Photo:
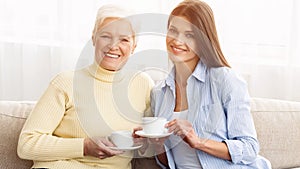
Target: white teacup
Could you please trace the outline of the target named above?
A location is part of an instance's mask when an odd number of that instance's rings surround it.
[[[163,134],[168,130],[164,127],[167,122],[166,118],[160,117],[144,117],[142,118],[143,126],[143,131],[147,134]]]
[[[110,140],[118,147],[132,147],[134,144],[133,138],[132,136],[132,132],[130,131],[121,130],[123,131],[118,131],[112,132],[110,136]]]

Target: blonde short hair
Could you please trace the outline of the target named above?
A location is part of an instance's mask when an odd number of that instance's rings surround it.
[[[92,40],[94,41],[95,36],[98,30],[100,25],[104,22],[105,19],[110,18],[124,18],[128,17],[128,21],[130,21],[132,28],[134,36],[134,43],[136,43],[136,40],[135,35],[137,30],[134,28],[136,28],[130,18],[134,13],[133,11],[125,9],[119,6],[115,5],[107,4],[108,5],[104,5],[98,9],[98,10],[94,27],[92,35]]]

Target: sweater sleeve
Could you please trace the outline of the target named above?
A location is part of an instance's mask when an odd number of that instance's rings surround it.
[[[52,134],[59,125],[63,119],[66,109],[66,100],[68,100],[68,96],[63,90],[58,88],[52,80],[52,82],[44,93],[27,119],[24,125],[20,135],[17,150],[17,152],[20,158],[33,160],[44,161],[52,160],[69,159],[74,158],[83,157],[84,138],[60,138]]]

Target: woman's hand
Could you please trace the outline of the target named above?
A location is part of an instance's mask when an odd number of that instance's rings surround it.
[[[106,159],[104,158],[110,157],[121,154],[124,152],[122,151],[111,150],[109,147],[114,147],[115,145],[106,138],[100,137],[102,138],[95,138],[93,139],[89,138],[85,138],[84,143],[84,155],[87,156],[93,156],[102,159]]]
[[[192,125],[189,121],[185,120],[177,119],[175,119],[166,124],[167,129],[168,127],[169,132],[174,132],[174,134],[181,137],[184,141],[190,145],[190,147],[195,148],[196,148],[197,144],[198,144],[200,139],[199,139],[194,130]]]
[[[162,164],[167,166],[168,165],[168,161],[165,153],[164,144],[165,140],[168,139],[169,136],[162,138],[148,138],[142,137],[134,133],[137,131],[142,130],[142,127],[138,127],[136,128],[135,128],[132,135],[137,141],[134,142],[138,142],[143,144],[143,146],[139,150],[140,153],[144,154],[147,149],[150,146],[148,145],[153,145],[155,150],[155,152],[159,160]]]
[[[136,131],[139,131],[143,129],[142,127],[136,127],[138,128],[134,128],[133,131],[132,136],[134,139],[134,143],[137,145],[143,145],[139,150],[141,154],[144,154],[146,150],[148,147],[148,139],[144,137],[138,136],[140,135],[135,134]]]

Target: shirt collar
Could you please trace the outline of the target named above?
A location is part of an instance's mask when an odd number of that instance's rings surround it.
[[[202,82],[205,82],[205,80],[207,72],[207,66],[201,61],[199,61],[193,73],[192,72],[192,76],[193,76],[198,80]]]
[[[164,81],[163,85],[162,86],[163,88],[167,86],[168,86],[172,89],[170,90],[174,90],[175,88],[175,67],[173,67],[167,77]]]
[[[201,61],[199,61],[196,66],[196,67],[191,76],[195,77],[198,80],[202,82],[205,82],[206,74],[207,70],[207,66]],[[173,65],[173,67],[169,74],[165,80],[163,86],[161,87],[169,86],[172,90],[175,89],[175,68]]]

